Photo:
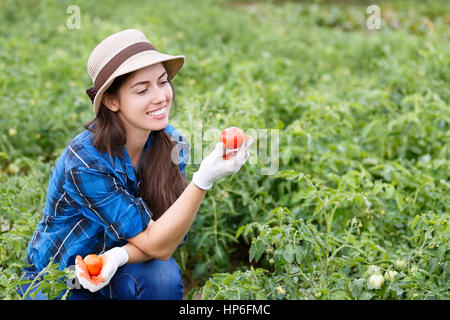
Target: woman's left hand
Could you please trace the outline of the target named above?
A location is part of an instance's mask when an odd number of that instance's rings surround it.
[[[127,251],[123,248],[119,247],[115,247],[103,253],[100,257],[102,261],[102,268],[100,274],[96,276],[89,275],[87,268],[81,256],[77,255],[75,263],[76,275],[79,282],[83,288],[87,289],[91,292],[95,292],[101,289],[107,285],[110,281],[119,267],[127,263],[129,257]]]

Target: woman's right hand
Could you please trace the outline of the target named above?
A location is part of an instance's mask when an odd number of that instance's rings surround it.
[[[217,143],[215,149],[207,156],[202,161],[198,170],[193,175],[193,183],[198,187],[204,190],[210,189],[215,181],[231,174],[238,172],[242,166],[247,160],[249,157],[249,153],[248,149],[253,142],[253,136],[247,136],[244,142],[237,152],[234,156],[225,160],[223,159],[224,147],[222,142]],[[236,151],[227,152],[233,155]]]

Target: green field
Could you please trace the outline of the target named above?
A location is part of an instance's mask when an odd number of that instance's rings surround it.
[[[185,299],[449,299],[449,233],[450,175],[449,165],[450,83],[450,1],[370,1],[380,7],[381,29],[368,30],[367,1],[171,1],[22,1],[2,0],[0,6],[0,145],[0,299],[18,299],[15,289],[20,282],[20,273],[26,262],[26,246],[42,214],[51,169],[68,143],[93,116],[92,105],[84,90],[92,85],[86,66],[91,50],[108,35],[129,28],[140,29],[158,50],[169,54],[186,56],[185,66],[173,81],[176,92],[176,110],[169,122],[187,134],[200,124],[204,130],[237,126],[246,131],[268,129],[279,134],[279,166],[276,174],[261,174],[268,165],[260,157],[262,138],[252,148],[253,163],[245,165],[239,173],[216,182],[208,192],[193,224],[187,244],[176,251],[174,256],[184,273]],[[49,264],[43,290],[51,297],[57,297],[66,285],[56,280],[70,272]],[[69,28],[67,8],[74,3],[80,8],[79,28]],[[202,158],[196,151],[212,143],[205,139],[196,145],[191,139],[191,160]],[[189,182],[199,163],[187,165],[186,176]]]

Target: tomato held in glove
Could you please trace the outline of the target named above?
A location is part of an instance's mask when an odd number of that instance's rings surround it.
[[[225,149],[234,150],[238,148],[240,148],[244,141],[244,134],[242,130],[240,128],[236,127],[230,127],[222,131],[220,138],[221,141],[224,145]],[[224,153],[223,158],[224,160],[228,159],[227,155],[225,154]]]
[[[95,254],[88,254],[83,260],[87,268],[88,272],[90,276],[96,276],[101,273],[102,265],[102,261],[100,257]]]

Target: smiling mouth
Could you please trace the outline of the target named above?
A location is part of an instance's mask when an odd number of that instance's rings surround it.
[[[168,110],[167,106],[160,108],[155,111],[151,112],[147,112],[146,114],[153,117],[159,117],[166,114],[167,110]]]

